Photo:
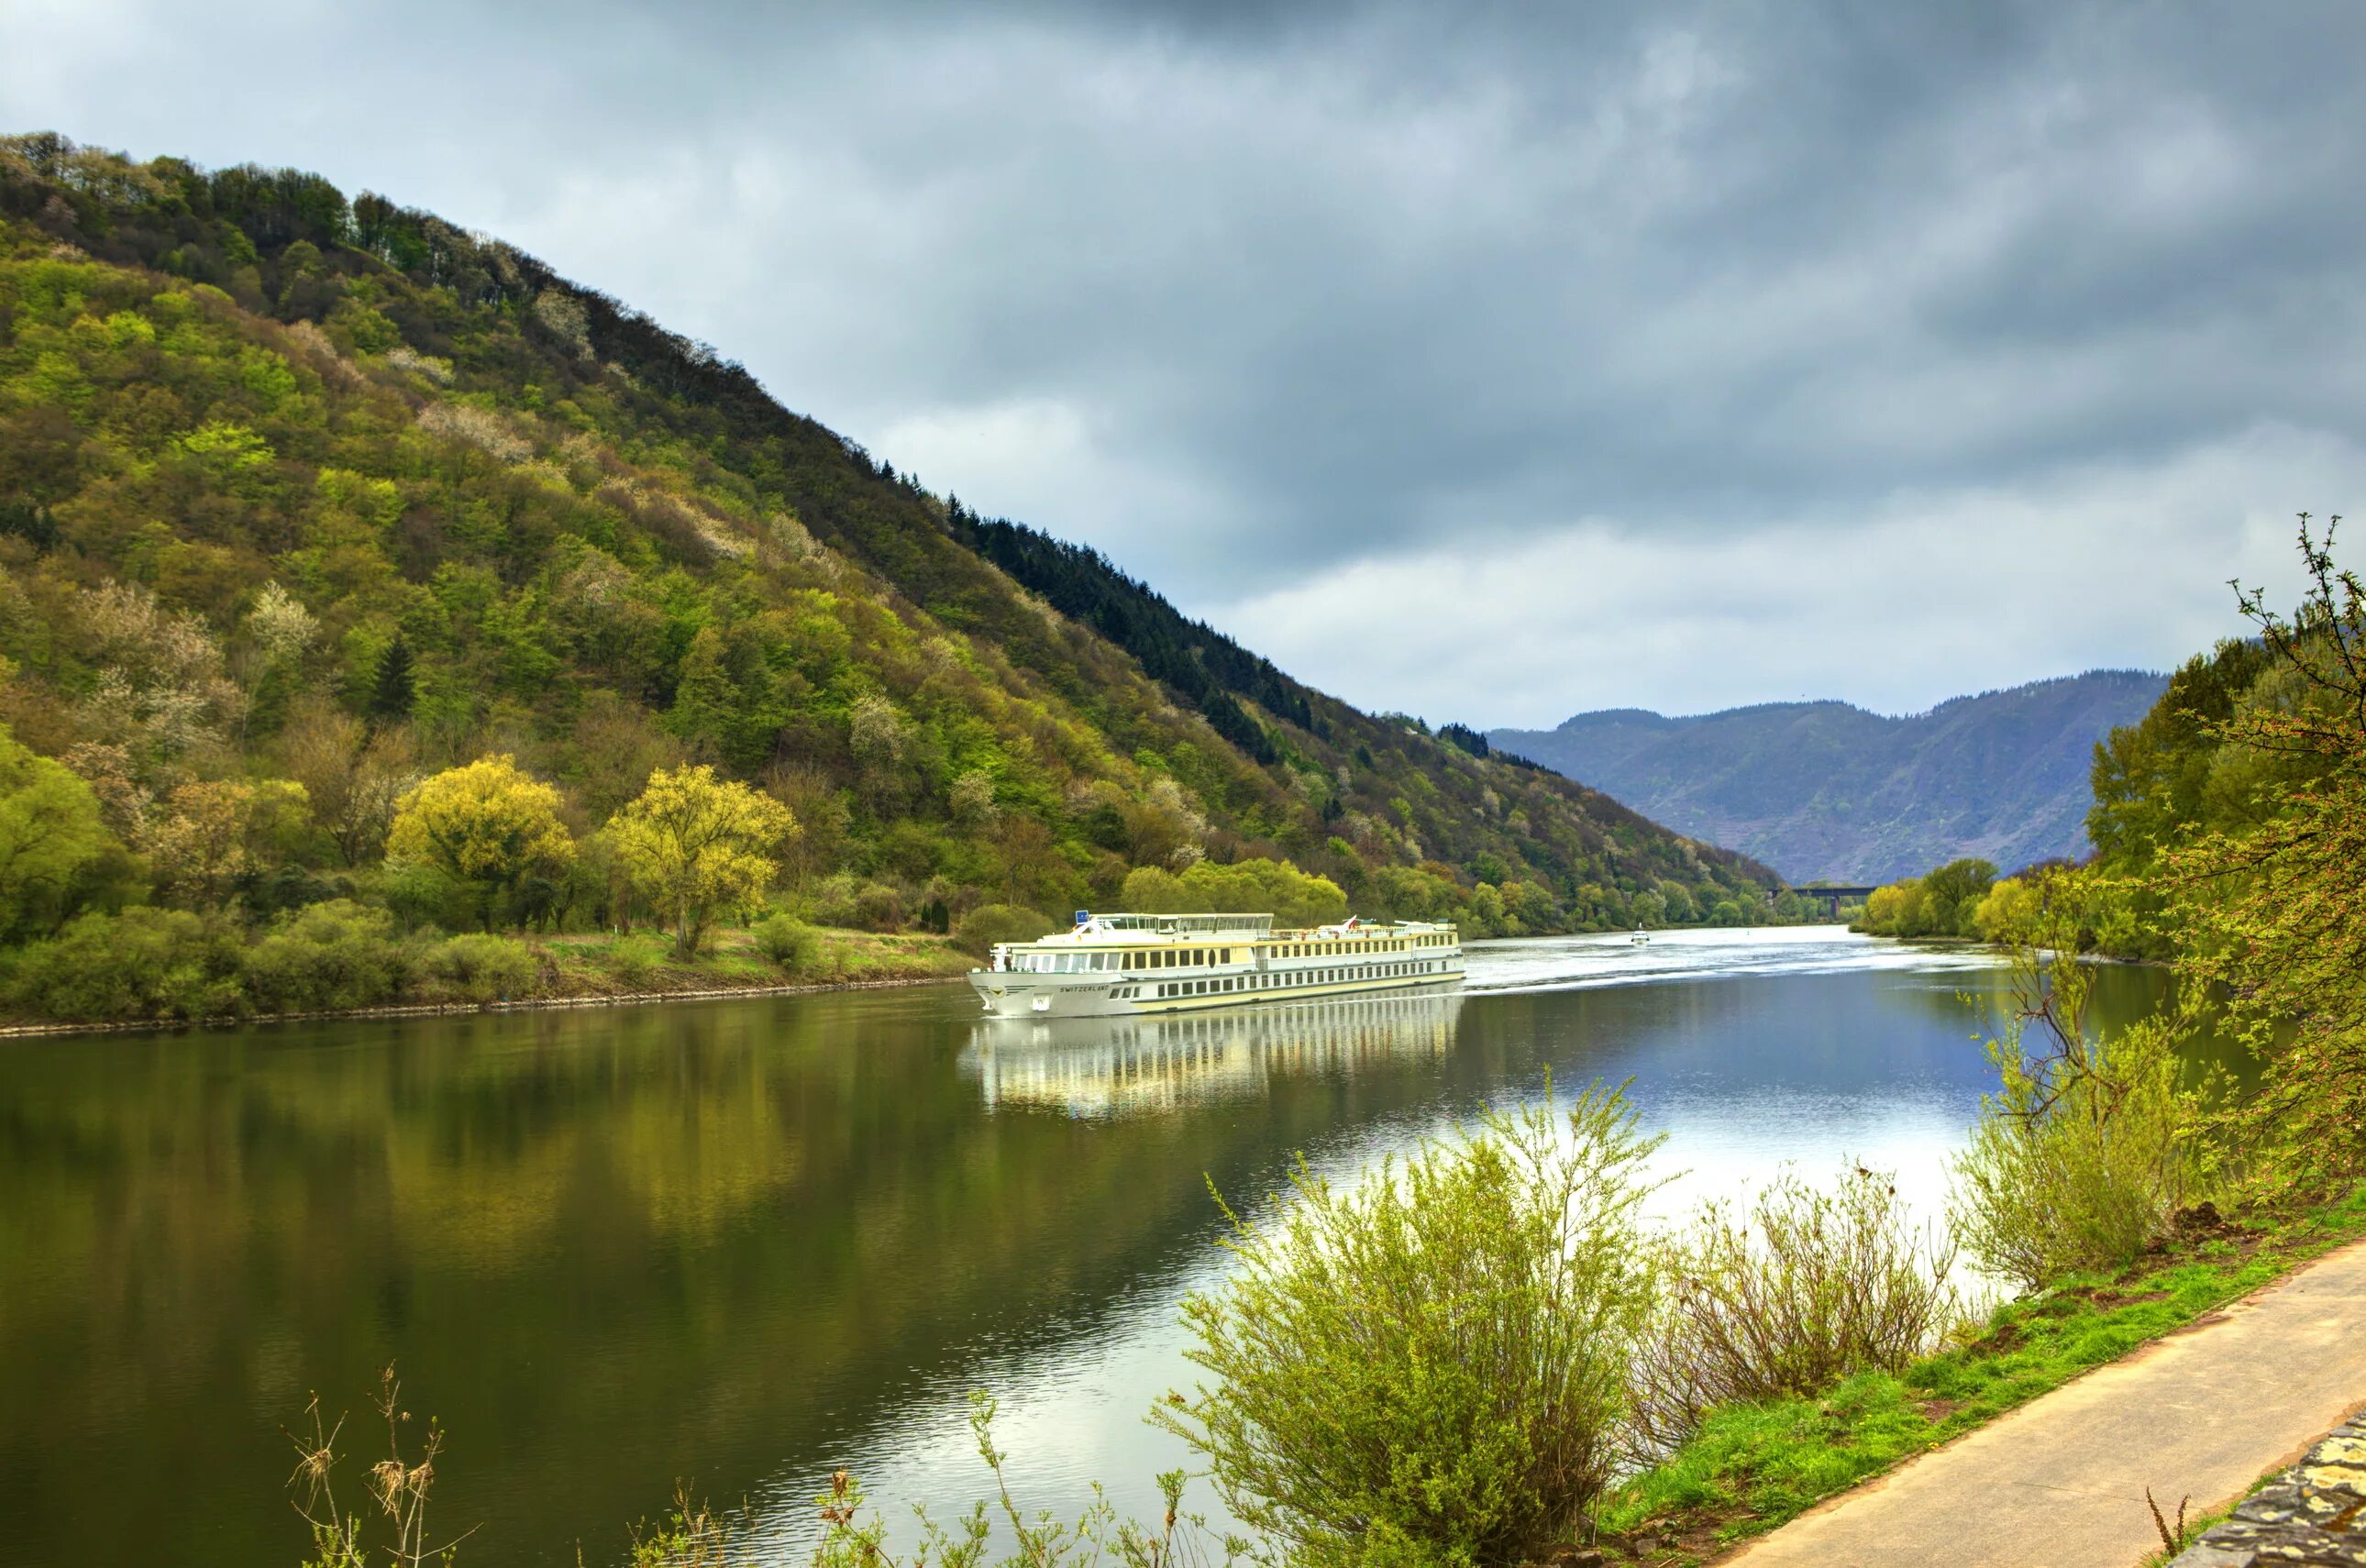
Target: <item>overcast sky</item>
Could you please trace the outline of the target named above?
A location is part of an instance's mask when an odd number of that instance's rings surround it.
[[[1598,705],[1684,712],[1814,694],[1904,712],[1966,692],[2102,665],[2167,666],[2234,629],[2228,577],[2292,588],[2291,513],[2352,511],[2366,494],[2366,6],[2304,5],[1077,5],[150,4],[136,0],[0,0],[0,122],[150,154],[299,164],[501,236],[747,363],[778,396],[975,507],[1087,543],[1297,674],[1363,705],[1483,724],[1540,725]]]

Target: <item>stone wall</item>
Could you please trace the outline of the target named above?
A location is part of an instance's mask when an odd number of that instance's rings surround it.
[[[2207,1530],[2198,1542],[2174,1559],[2169,1568],[2264,1568],[2283,1564],[2327,1565],[2331,1568],[2366,1568],[2366,1414],[2360,1414],[2328,1434],[2302,1461],[2237,1505],[2231,1517]]]

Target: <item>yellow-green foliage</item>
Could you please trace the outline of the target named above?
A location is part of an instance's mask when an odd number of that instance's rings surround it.
[[[1330,879],[1307,874],[1287,862],[1258,860],[1221,866],[1202,861],[1176,874],[1153,866],[1136,870],[1126,878],[1121,897],[1126,909],[1148,912],[1273,912],[1279,926],[1304,928],[1343,920],[1349,912],[1345,894]]]
[[[2087,1016],[2092,975],[2074,957],[2088,885],[2077,873],[2055,872],[2040,875],[2031,890],[2034,910],[2015,932],[2013,1010],[1988,1048],[2000,1084],[1985,1100],[1968,1146],[1955,1163],[1951,1224],[1960,1244],[1991,1273],[2035,1289],[2072,1270],[2113,1269],[2134,1262],[2179,1207],[2205,1194],[2209,1166],[2180,1083],[2180,1041],[2191,1020],[2176,1012],[2150,1017],[2107,1036]]]
[[[1295,1562],[1471,1564],[1541,1561],[1575,1538],[1575,1527],[1613,1474],[1628,1409],[1627,1372],[1651,1307],[1652,1268],[1638,1223],[1653,1148],[1617,1092],[1582,1095],[1562,1127],[1549,1106],[1488,1115],[1475,1137],[1426,1148],[1347,1190],[1300,1169],[1290,1197],[1271,1214],[1236,1222],[1230,1244],[1237,1267],[1222,1289],[1186,1301],[1191,1358],[1216,1380],[1153,1413],[1202,1454],[1229,1508]]]
[[[1126,624],[1197,630],[1085,551],[1025,592],[984,553],[987,525],[814,423],[781,411],[737,367],[558,279],[533,259],[374,197],[351,201],[317,175],[143,163],[32,136],[1,139],[0,295],[0,722],[89,785],[110,839],[96,907],[137,897],[143,854],[153,901],[225,909],[252,938],[286,909],[332,895],[387,905],[405,926],[521,919],[550,931],[616,927],[648,903],[595,832],[659,771],[704,765],[785,806],[803,829],[779,854],[784,903],[883,929],[920,918],[938,930],[975,906],[1110,907],[1133,870],[1287,860],[1364,915],[1447,915],[1481,935],[1627,924],[1635,900],[1677,889],[1697,920],[1752,917],[1772,877],[1734,855],[1684,843],[1581,786],[1312,694],[1232,644],[1119,646]],[[587,848],[570,861],[547,832],[464,872],[404,831],[397,866],[381,869],[397,797],[426,777],[498,755],[557,793],[557,820]],[[9,940],[72,916],[71,898]]]
[[[436,774],[415,786],[400,799],[387,843],[389,865],[430,866],[457,882],[477,886],[489,930],[497,895],[516,891],[528,878],[562,874],[575,857],[575,842],[559,818],[560,796],[555,788],[523,773],[510,756],[489,757]]]
[[[88,906],[119,900],[133,870],[123,849],[103,823],[98,801],[87,783],[56,761],[32,754],[0,725],[0,939],[17,939],[55,930],[64,919]]]
[[[1967,858],[1955,861],[1919,878],[1909,879],[1873,890],[1857,928],[1872,934],[1906,938],[1927,937],[1972,937],[1979,934],[1978,914],[1996,880],[1996,867],[1985,860]]]
[[[654,771],[641,795],[617,813],[607,830],[627,875],[643,897],[674,921],[677,957],[694,957],[704,925],[715,911],[743,909],[760,901],[779,868],[772,855],[796,827],[792,814],[783,804],[736,781],[719,780],[711,766]]]
[[[1972,916],[1973,931],[1982,942],[2008,942],[2034,929],[2043,910],[2035,878],[2009,877],[1998,880],[1975,906]]]
[[[953,929],[954,941],[965,951],[982,957],[997,944],[1032,941],[1059,928],[1049,917],[1034,909],[1002,904],[988,904],[967,912]]]

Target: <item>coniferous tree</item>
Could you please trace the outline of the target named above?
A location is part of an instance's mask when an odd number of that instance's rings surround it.
[[[372,716],[390,720],[408,718],[415,702],[415,682],[412,655],[404,637],[399,634],[389,644],[380,657],[369,696],[368,708]]]

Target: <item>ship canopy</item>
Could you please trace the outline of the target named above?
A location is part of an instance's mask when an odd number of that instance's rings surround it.
[[[1193,935],[1214,934],[1262,936],[1272,930],[1274,916],[1270,913],[1181,913],[1170,914],[1119,913],[1097,915],[1078,910],[1077,930],[1103,932],[1139,932],[1164,935]]]

